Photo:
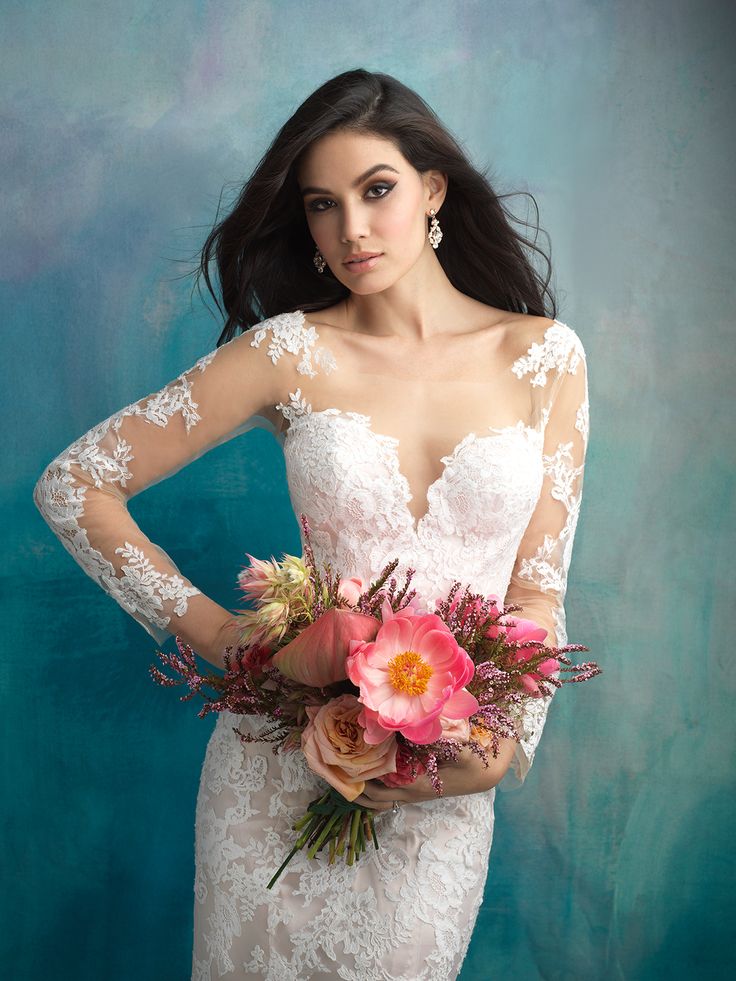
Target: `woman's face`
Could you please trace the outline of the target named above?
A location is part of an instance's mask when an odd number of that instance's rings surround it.
[[[414,169],[392,142],[379,136],[335,131],[311,145],[297,173],[309,229],[316,245],[335,277],[354,293],[369,294],[384,290],[401,278],[417,261],[425,249],[433,250],[427,238],[427,216],[431,207],[438,211],[444,197],[445,180],[433,170],[423,175]],[[365,265],[346,265],[345,260],[354,252],[380,253],[380,258]]]

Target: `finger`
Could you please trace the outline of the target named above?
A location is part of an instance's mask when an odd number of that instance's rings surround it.
[[[375,811],[383,811],[391,809],[392,805],[392,802],[377,801],[370,798],[364,794],[363,794],[354,799],[353,803],[369,808]]]
[[[393,801],[396,797],[396,788],[391,788],[377,780],[368,780],[365,784],[365,793],[373,799],[380,801]]]

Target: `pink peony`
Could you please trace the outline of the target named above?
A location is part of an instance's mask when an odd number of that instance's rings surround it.
[[[383,622],[372,642],[352,641],[346,664],[348,677],[360,690],[359,700],[364,707],[360,722],[366,727],[365,742],[376,743],[391,731],[400,731],[407,739],[420,744],[428,744],[440,738],[442,731],[440,715],[450,719],[464,719],[478,711],[478,701],[464,686],[473,678],[474,666],[470,657],[458,644],[444,621],[436,614],[394,613],[385,599],[382,612]]]
[[[396,770],[397,741],[393,734],[385,734],[383,742],[369,745],[365,742],[363,730],[358,720],[362,707],[354,695],[346,694],[333,699],[322,706],[307,706],[306,710],[310,719],[301,736],[301,746],[310,768],[322,777],[351,802],[365,790],[365,780],[381,777]]]

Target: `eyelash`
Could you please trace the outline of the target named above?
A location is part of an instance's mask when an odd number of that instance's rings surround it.
[[[381,200],[388,196],[388,195],[396,184],[384,183],[377,183],[368,188],[368,192],[378,188],[383,188],[387,192],[377,197],[370,198],[370,200]],[[329,208],[318,208],[317,205],[332,200],[330,199],[315,199],[308,205],[308,210],[317,213],[324,213]]]

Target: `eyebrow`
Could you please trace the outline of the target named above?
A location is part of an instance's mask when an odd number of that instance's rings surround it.
[[[390,170],[396,174],[400,172],[388,164],[383,163],[379,163],[370,168],[362,174],[352,183],[352,187],[357,187],[375,173],[380,170]],[[314,186],[309,186],[300,190],[303,197],[310,193],[323,193],[327,194],[331,193],[328,189]]]

